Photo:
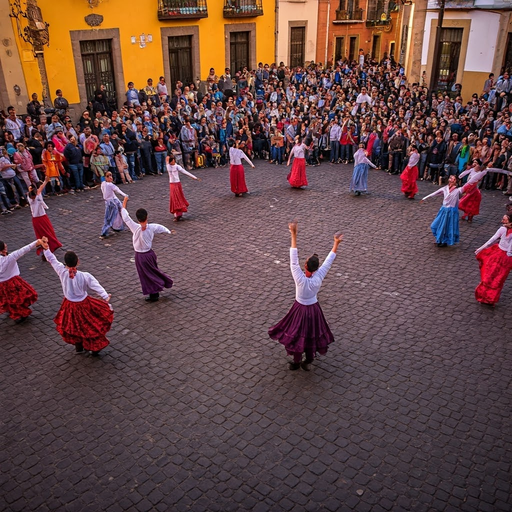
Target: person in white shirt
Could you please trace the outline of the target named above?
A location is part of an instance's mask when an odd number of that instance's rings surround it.
[[[55,233],[53,226],[46,213],[48,207],[44,201],[43,197],[43,193],[48,183],[50,182],[50,178],[46,176],[44,182],[40,182],[36,185],[31,185],[29,189],[28,198],[32,216],[32,222],[35,235],[39,239],[46,238],[51,252],[54,253],[58,248],[62,247],[62,243],[58,239]],[[44,250],[40,247],[37,251],[38,256]],[[46,261],[44,254],[42,254],[43,261]]]
[[[368,183],[368,170],[369,166],[376,168],[376,167],[367,157],[367,153],[365,150],[365,145],[361,143],[358,150],[354,155],[354,168],[349,190],[350,192],[354,192],[357,197],[363,193],[367,193]]]
[[[174,216],[174,221],[176,222],[181,220],[183,213],[187,211],[189,204],[184,195],[179,175],[180,172],[191,177],[195,180],[200,181],[200,179],[176,163],[175,156],[172,154],[166,157],[166,167],[169,175],[170,187],[170,201],[169,205],[170,211]]]
[[[43,246],[43,240],[39,239],[10,254],[8,252],[8,248],[6,242],[0,241],[0,314],[7,312],[12,319],[18,324],[23,322],[33,313],[29,306],[36,302],[38,298],[38,294],[25,280],[21,278],[17,260],[36,247]]]
[[[305,153],[308,148],[302,141],[301,136],[295,136],[295,144],[290,152],[288,159],[287,166],[289,166],[292,158],[293,158],[292,168],[287,178],[292,188],[300,188],[308,185],[306,173],[306,166]]]
[[[294,304],[285,317],[268,331],[269,337],[283,344],[288,354],[293,356],[293,362],[289,362],[289,370],[296,370],[301,367],[308,372],[317,352],[324,356],[328,349],[328,345],[334,341],[334,337],[327,323],[317,299],[317,294],[327,273],[336,257],[337,249],[343,238],[342,233],[335,233],[332,250],[320,267],[318,255],[314,254],[306,261],[303,272],[300,267],[297,249],[297,236],[298,224],[296,220],[288,224],[291,235],[290,264],[291,271],[296,287],[296,295]],[[302,359],[305,352],[305,360]]]
[[[459,174],[459,179],[469,176],[466,183],[463,187],[464,195],[460,201],[458,208],[465,213],[461,218],[463,220],[467,219],[470,224],[472,222],[474,217],[480,213],[480,207],[482,196],[478,186],[479,182],[490,172],[495,173],[507,174],[512,176],[512,172],[501,169],[493,168],[481,169],[482,161],[479,159],[474,159],[470,165],[466,170]]]
[[[480,266],[481,281],[475,290],[475,296],[477,301],[484,304],[495,306],[499,299],[505,282],[512,268],[512,214],[509,213],[503,216],[502,221],[503,226],[499,228],[495,234],[488,241],[475,251],[475,254]],[[494,243],[499,240],[498,244]]]
[[[237,198],[248,191],[245,179],[244,168],[242,164],[242,159],[246,160],[253,169],[255,167],[251,161],[243,151],[237,147],[234,147],[234,143],[231,139],[228,143],[229,148],[230,170],[230,178],[231,190]]]
[[[421,201],[422,204],[426,199],[439,195],[443,195],[444,197],[442,205],[436,217],[431,225],[432,232],[436,239],[438,247],[445,247],[459,242],[459,224],[458,207],[459,199],[463,193],[462,188],[456,186],[457,180],[456,175],[450,176],[447,185],[424,197]]]
[[[113,182],[113,174],[108,170],[105,175],[105,180],[101,184],[101,189],[105,203],[105,208],[104,223],[101,234],[99,238],[104,239],[108,237],[110,228],[117,232],[122,231],[124,228],[121,212],[122,206],[120,201],[115,194],[119,194],[124,197],[129,197],[125,193],[118,188]]]
[[[110,343],[105,334],[110,330],[113,320],[113,310],[109,302],[111,297],[91,273],[78,271],[77,268],[80,262],[75,252],[67,251],[64,257],[65,265],[58,261],[49,248],[48,244],[44,242],[45,256],[59,277],[61,282],[64,298],[60,308],[54,320],[57,330],[65,342],[75,346],[76,354],[82,354],[86,351],[91,351],[91,355],[97,356],[101,350]],[[101,299],[89,296],[89,290],[97,294]]]
[[[134,222],[131,218],[126,209],[128,199],[128,195],[124,199],[121,214],[124,221],[133,234],[132,240],[135,253],[135,262],[140,281],[143,294],[149,296],[144,299],[148,302],[155,302],[159,300],[159,293],[165,288],[171,288],[173,284],[172,279],[158,268],[157,259],[156,255],[152,249],[153,236],[160,233],[175,234],[174,230],[171,231],[164,226],[154,223],[148,223],[148,213],[145,209],[141,208],[136,211],[136,217],[139,223]]]
[[[411,145],[409,159],[406,167],[400,176],[402,183],[401,191],[404,195],[406,199],[414,200],[415,196],[418,192],[417,180],[419,175],[419,171],[417,165],[420,159],[420,155],[415,145]]]

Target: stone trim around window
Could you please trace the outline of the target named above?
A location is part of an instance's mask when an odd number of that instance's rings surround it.
[[[249,32],[249,48],[250,68],[253,70],[257,68],[256,59],[256,23],[239,23],[237,24],[225,24],[224,28],[225,30],[225,67],[229,69],[231,60],[230,55],[230,37],[231,33],[240,32]]]
[[[114,70],[114,78],[116,90],[117,103],[120,108],[126,100],[125,91],[127,87],[125,82],[121,50],[119,29],[99,29],[97,30],[82,30],[70,31],[72,49],[75,66],[80,100],[80,104],[71,105],[72,109],[83,110],[87,107],[89,98],[87,98],[81,52],[80,47],[80,41],[84,41],[110,39],[112,40],[112,55]]]
[[[199,26],[184,26],[180,27],[165,27],[161,28],[162,51],[164,75],[170,87],[168,88],[168,92],[172,97],[176,80],[170,76],[169,37],[192,36],[192,66],[193,64],[192,75],[195,79],[201,79],[200,75],[201,71],[200,62],[199,37]]]

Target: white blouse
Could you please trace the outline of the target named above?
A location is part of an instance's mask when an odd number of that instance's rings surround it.
[[[321,286],[322,282],[336,257],[336,253],[330,252],[323,263],[318,270],[314,272],[312,276],[308,278],[300,267],[297,248],[290,248],[290,265],[291,271],[296,287],[296,301],[303,305],[311,305],[317,303],[317,294]]]
[[[476,253],[492,245],[499,239],[499,248],[505,252],[506,252],[507,256],[512,257],[512,230],[507,236],[507,228],[503,226],[497,230],[494,236],[490,238],[487,242],[477,249]]]
[[[422,199],[425,200],[431,197],[439,195],[443,195],[444,197],[443,201],[442,206],[447,207],[458,207],[459,199],[463,193],[462,187],[454,188],[450,193],[450,189],[449,185],[447,185],[426,196]]]
[[[32,217],[40,217],[46,215],[45,210],[49,208],[44,201],[42,194],[37,194],[34,200],[28,196],[28,200],[31,209]]]
[[[459,178],[463,178],[465,176],[469,174],[469,177],[465,185],[477,183],[489,172],[504,174],[512,175],[512,173],[508,171],[502,169],[494,168],[489,168],[479,171],[478,172],[475,168],[471,168],[466,170],[459,174]]]
[[[35,241],[11,253],[6,256],[0,256],[0,282],[4,282],[16,276],[20,276],[20,271],[17,262],[17,260],[30,251],[36,247],[37,242]]]
[[[307,150],[307,146],[303,143],[299,145],[297,144],[293,146],[292,151],[291,149],[289,160],[293,156],[296,158],[300,158],[304,159],[305,157],[305,151]]]
[[[134,249],[137,252],[142,253],[150,251],[152,247],[152,242],[155,234],[162,233],[171,234],[170,230],[164,226],[156,223],[148,224],[145,230],[142,230],[140,224],[132,220],[125,208],[122,208],[121,215],[124,221],[133,234],[132,240]]]
[[[179,172],[181,172],[193,178],[193,179],[197,179],[197,177],[177,164],[171,165],[172,164],[167,164],[167,169],[169,176],[169,182],[172,183],[176,183],[180,182]]]
[[[104,200],[106,201],[116,198],[115,193],[119,194],[124,197],[127,197],[127,194],[126,194],[115,185],[114,183],[105,181],[101,183],[101,189],[103,196]]]
[[[354,155],[354,164],[355,166],[361,164],[366,164],[374,168],[376,168],[376,167],[367,157],[364,148],[360,148]]]
[[[251,166],[253,165],[251,161],[243,151],[239,149],[232,147],[229,150],[230,165],[242,165],[242,159],[245,159]]]
[[[420,159],[420,155],[418,152],[414,152],[410,154],[409,160],[407,166],[412,168],[412,167],[416,166]]]
[[[95,278],[90,273],[78,271],[73,279],[70,277],[68,267],[57,260],[52,251],[48,249],[43,252],[46,258],[56,272],[60,279],[65,298],[72,302],[80,302],[86,299],[88,295],[88,290],[92,290],[104,300],[108,299],[108,294]]]

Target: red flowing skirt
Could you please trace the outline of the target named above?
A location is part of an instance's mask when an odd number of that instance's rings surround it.
[[[50,220],[46,214],[41,216],[32,218],[33,227],[37,240],[45,236],[48,238],[49,247],[52,253],[62,246],[61,242],[57,238]],[[40,246],[37,250],[38,256],[43,250]]]
[[[7,312],[14,321],[24,317],[28,317],[32,312],[29,306],[37,301],[38,295],[31,285],[30,285],[19,276],[15,276],[10,279],[0,283],[0,314]]]
[[[113,319],[113,312],[108,303],[104,301],[89,296],[81,302],[72,302],[65,298],[54,320],[57,330],[65,342],[74,345],[78,343],[82,343],[85,350],[95,351],[99,351],[107,346],[109,342],[105,335],[110,330]]]
[[[498,302],[504,284],[512,268],[512,257],[507,256],[506,252],[499,248],[498,243],[492,246],[483,250],[476,255],[480,267],[481,277],[481,281],[475,290],[475,297],[478,302],[494,305]]]
[[[411,167],[407,166],[404,170],[400,176],[402,183],[401,192],[407,196],[413,198],[418,192],[417,180],[419,173],[417,166]]]
[[[248,192],[247,186],[245,180],[244,168],[243,165],[230,165],[230,177],[231,191],[236,194],[240,194]]]
[[[293,188],[297,188],[308,185],[306,174],[306,163],[305,158],[294,158],[291,170],[287,177],[290,184]]]
[[[462,188],[465,194],[459,202],[459,209],[463,211],[466,215],[470,215],[474,216],[479,214],[479,209],[481,202],[481,193],[476,183],[471,184],[467,184]]]
[[[184,195],[181,182],[175,183],[170,183],[170,211],[173,215],[177,213],[180,214],[186,212],[189,205]]]

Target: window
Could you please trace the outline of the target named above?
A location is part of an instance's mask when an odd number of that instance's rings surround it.
[[[353,61],[356,57],[357,37],[350,37],[349,44],[349,56],[348,54],[349,61]]]
[[[381,37],[380,35],[373,35],[372,47],[372,51],[371,55],[372,59],[379,61],[380,59]]]
[[[245,67],[249,68],[250,64],[249,43],[250,32],[230,32],[230,67],[232,75],[241,70]]]
[[[305,59],[305,34],[306,30],[305,27],[291,27],[290,32],[290,66],[292,67],[303,66]]]
[[[390,49],[389,54],[390,58],[393,58],[394,60],[395,54],[395,49],[396,47],[395,42],[391,42],[390,45]]]
[[[367,17],[366,17],[368,21],[381,21],[385,12],[385,0],[368,0],[368,6]]]
[[[407,48],[408,33],[408,29],[409,29],[408,25],[404,25],[402,29],[402,33],[400,50],[400,54],[399,61],[402,63],[406,62],[405,61],[405,56]]]
[[[91,100],[94,96],[95,91],[99,89],[102,84],[106,89],[107,100],[116,104],[116,90],[115,86],[112,53],[112,39],[99,40],[80,41],[80,49],[83,65],[84,77],[87,99]]]
[[[443,28],[441,34],[441,46],[439,68],[439,76],[437,86],[437,90],[450,90],[456,81],[456,77],[457,73],[463,32],[463,28]]]
[[[335,44],[335,53],[334,58],[335,62],[338,62],[344,58],[344,54],[345,38],[343,37],[336,37]]]
[[[185,35],[183,36],[169,37],[170,78],[172,83],[174,83],[179,80],[185,84],[189,84],[193,82],[192,49],[192,36]]]

